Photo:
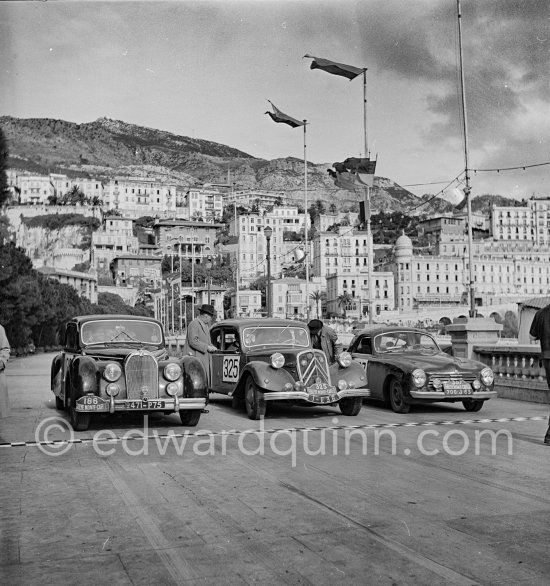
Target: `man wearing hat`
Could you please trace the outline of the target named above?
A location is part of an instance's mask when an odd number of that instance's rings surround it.
[[[327,357],[329,364],[332,364],[336,361],[336,357],[339,353],[341,349],[337,341],[337,334],[329,327],[324,325],[322,321],[318,319],[313,319],[308,324],[313,348],[320,349],[324,352]]]
[[[210,336],[209,332],[211,323],[215,314],[213,305],[203,304],[199,309],[199,316],[192,320],[188,326],[186,334],[186,344],[184,348],[184,354],[195,356],[200,360],[205,370],[209,383],[210,381],[210,364],[209,353],[213,352],[218,348],[211,344]]]

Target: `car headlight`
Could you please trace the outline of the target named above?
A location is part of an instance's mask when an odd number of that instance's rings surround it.
[[[348,384],[347,381],[343,380],[339,380],[337,384],[338,389],[341,390],[345,390],[348,388]]]
[[[120,391],[120,386],[115,383],[111,383],[106,386],[106,387],[105,391],[108,396],[113,397],[117,396],[118,395]]]
[[[270,356],[270,362],[272,367],[276,369],[282,368],[283,367],[285,363],[285,359],[282,353],[276,352]]]
[[[337,358],[340,365],[344,368],[348,367],[351,365],[352,361],[352,357],[350,353],[348,352],[342,352]]]
[[[166,387],[166,393],[171,396],[175,396],[178,392],[179,388],[177,383],[171,382]]]
[[[106,380],[110,382],[115,382],[121,377],[122,373],[122,369],[118,363],[109,363],[104,367],[103,375]]]
[[[164,377],[169,381],[174,381],[180,378],[182,374],[182,370],[180,365],[176,363],[172,362],[166,365],[164,369]]]
[[[433,378],[431,381],[433,386],[436,391],[441,391],[443,384],[440,378]]]
[[[480,376],[482,382],[485,386],[489,386],[493,384],[494,380],[494,374],[493,372],[489,367],[485,368],[481,371]]]
[[[426,383],[427,379],[426,373],[421,369],[415,369],[412,373],[412,381],[415,387],[419,388],[423,387]]]

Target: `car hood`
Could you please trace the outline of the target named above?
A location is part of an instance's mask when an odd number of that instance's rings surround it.
[[[158,360],[167,357],[166,351],[164,348],[150,347],[144,347],[136,345],[135,347],[115,347],[91,346],[84,349],[84,354],[93,357],[103,360],[107,359],[111,359],[120,361],[125,359],[128,355],[141,349],[153,355]]]
[[[487,365],[475,360],[458,358],[452,357],[444,353],[432,355],[423,355],[417,354],[413,355],[401,354],[393,356],[389,355],[378,356],[378,359],[406,370],[411,371],[418,368],[430,373],[444,372],[447,373],[455,371],[460,372],[467,371],[477,373]]]

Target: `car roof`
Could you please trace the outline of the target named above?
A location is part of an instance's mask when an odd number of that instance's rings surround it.
[[[355,331],[355,336],[366,334],[373,336],[381,333],[404,332],[414,332],[431,333],[420,328],[396,326],[391,325],[391,326],[375,324],[376,325],[366,325],[363,329]]]
[[[155,322],[162,327],[162,324],[157,320],[153,318],[142,316],[129,315],[121,314],[94,314],[90,315],[75,316],[67,323],[72,323],[83,324],[92,321],[105,321],[120,320],[143,321]]]
[[[238,319],[227,319],[216,323],[211,327],[216,327],[227,326],[237,328],[261,326],[264,327],[283,326],[290,326],[303,327],[307,328],[307,324],[302,321],[285,319],[275,318],[240,318]]]

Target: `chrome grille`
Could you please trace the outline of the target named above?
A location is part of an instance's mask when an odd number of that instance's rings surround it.
[[[298,375],[301,381],[308,387],[315,383],[324,383],[331,384],[328,363],[326,356],[321,350],[315,350],[311,349],[298,354],[297,359],[297,363]]]
[[[433,378],[436,378],[443,382],[444,381],[460,381],[462,380],[471,384],[476,378],[476,375],[473,373],[459,373],[453,372],[451,373],[440,372],[436,373],[427,373],[429,377],[428,388],[430,390],[435,390],[432,382]]]
[[[158,398],[158,365],[156,359],[149,353],[140,352],[130,354],[125,361],[125,371],[127,394],[127,399],[143,399],[146,397],[150,399],[154,399]]]

